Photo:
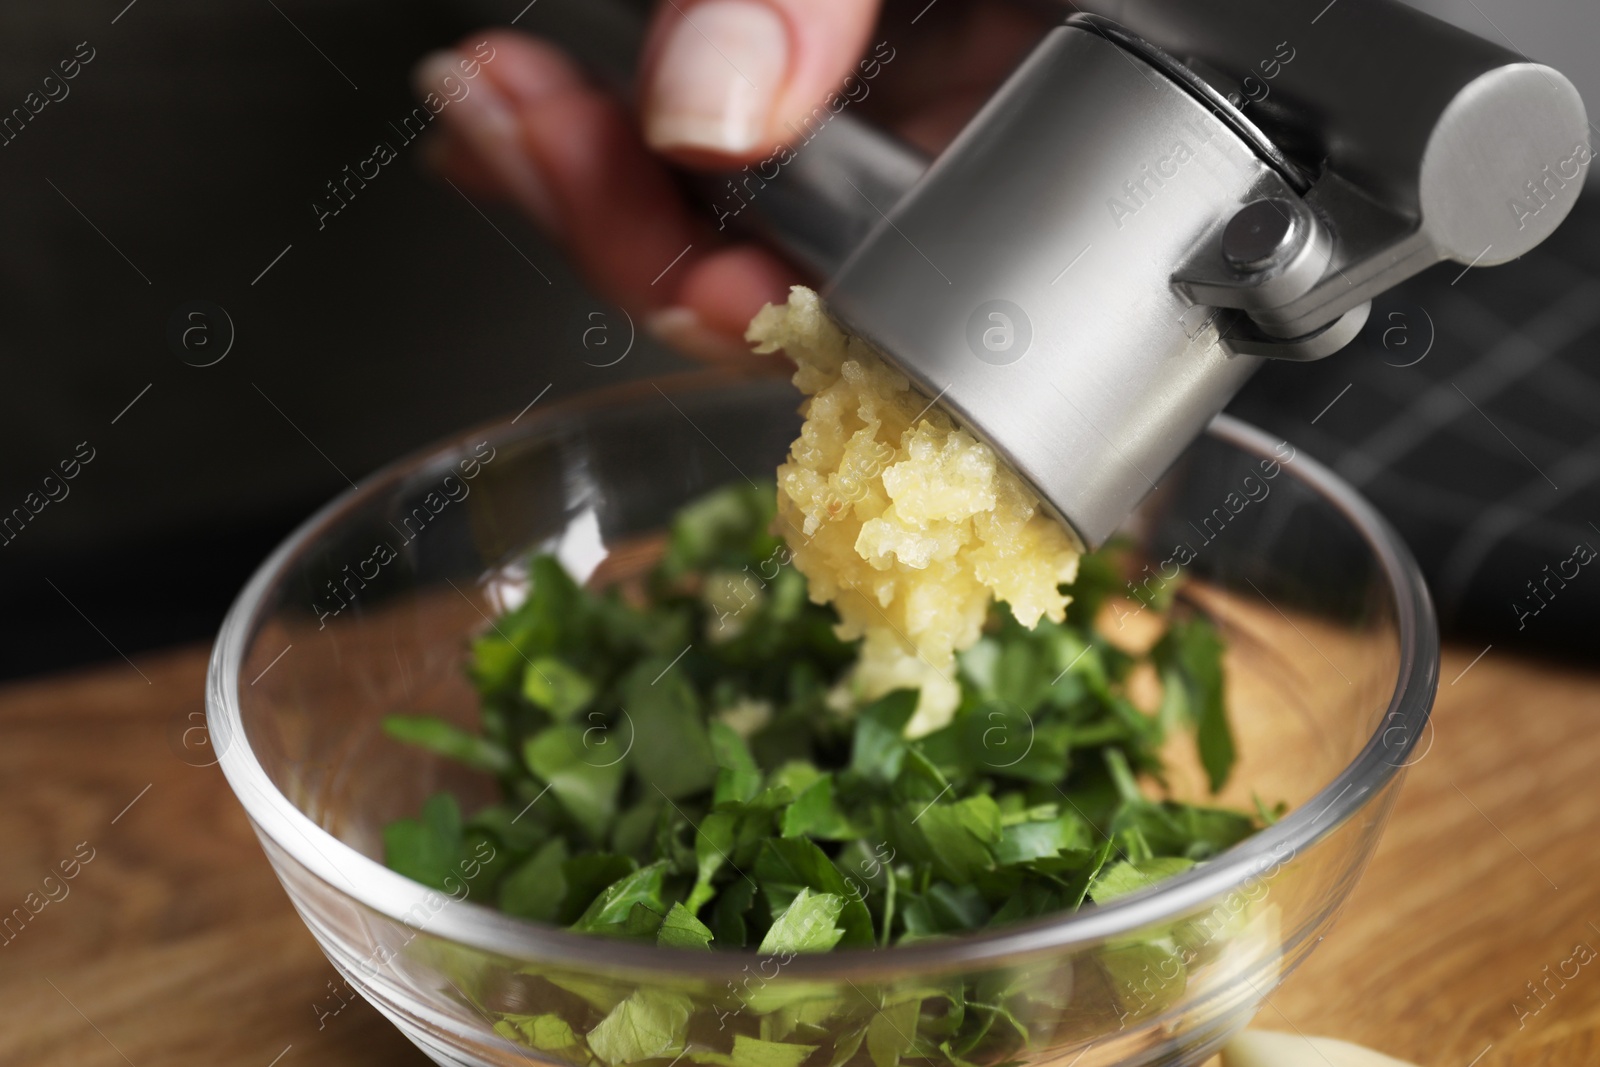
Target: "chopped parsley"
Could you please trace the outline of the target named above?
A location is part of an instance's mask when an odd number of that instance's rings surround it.
[[[481,697],[481,730],[474,734],[430,716],[389,717],[387,734],[498,778],[503,800],[468,815],[445,793],[383,833],[388,866],[435,889],[458,890],[470,856],[490,841],[495,860],[474,865],[469,895],[513,915],[595,934],[697,951],[748,950],[767,961],[838,948],[883,948],[1036,918],[1136,892],[1216,855],[1261,827],[1256,815],[1150,797],[1139,780],[1162,782],[1161,747],[1174,729],[1192,730],[1212,791],[1226,783],[1236,755],[1225,707],[1221,639],[1205,618],[1168,608],[1163,636],[1143,656],[1120,650],[1092,628],[1096,608],[1122,584],[1115,549],[1085,557],[1066,622],[1025,629],[998,605],[982,640],[957,658],[962,701],[948,726],[913,741],[903,737],[918,695],[904,690],[842,712],[829,694],[854,661],[855,647],[835,637],[833,610],[812,603],[773,526],[774,491],[735,486],[688,505],[673,522],[661,561],[640,581],[585,590],[548,554],[529,560],[527,598],[472,642],[468,672]],[[906,1057],[963,1066],[1000,1061],[1027,1042],[1027,1028],[1007,1002],[1050,995],[1054,972],[1002,989],[950,978],[863,1013],[848,1038],[828,1038],[846,1005],[749,994],[736,1005],[743,1022],[716,1047],[689,1048],[695,1062],[772,1067],[893,1066]],[[554,1011],[493,1016],[501,1035],[574,1064],[620,1064],[682,1055],[693,1005],[681,994],[641,988],[610,995],[545,978]],[[1145,663],[1163,683],[1160,708],[1146,713],[1128,697],[1129,676]],[[1164,941],[1119,948],[1133,968],[1174,947]]]

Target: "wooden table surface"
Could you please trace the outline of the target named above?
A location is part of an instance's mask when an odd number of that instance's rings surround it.
[[[335,975],[284,896],[218,768],[186,764],[179,736],[201,710],[205,651],[196,647],[0,689],[0,916],[14,916],[0,937],[0,1067],[271,1067],[427,1064],[426,1060],[365,1003],[357,1000],[319,1027],[313,1005],[323,1004]],[[1600,675],[1491,652],[1473,664],[1476,648],[1448,652],[1430,749],[1414,767],[1377,855],[1326,942],[1269,1002],[1256,1025],[1345,1038],[1430,1067],[1600,1064],[1600,961],[1600,940]]]

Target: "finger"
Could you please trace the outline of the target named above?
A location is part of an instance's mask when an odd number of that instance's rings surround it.
[[[766,365],[769,369],[792,370],[792,365],[780,356],[754,357],[744,336],[751,318],[767,303],[782,303],[795,279],[794,268],[754,245],[739,245],[709,253],[688,271],[678,290],[675,306],[655,312],[646,322],[651,335],[681,351],[707,361],[726,361],[746,365]]]
[[[692,310],[706,329],[720,336],[735,340],[747,355],[750,346],[742,340],[751,320],[765,304],[786,302],[789,288],[799,280],[795,269],[766,250],[751,243],[730,247],[710,253],[688,271],[676,294],[676,305]]]
[[[715,165],[748,161],[804,135],[805,123],[841,88],[860,60],[878,13],[878,0],[670,0],[659,8],[647,42],[643,70],[642,118],[647,143],[687,163]]]
[[[750,356],[741,336],[750,317],[768,300],[783,299],[795,270],[754,246],[724,247],[709,220],[695,215],[683,201],[660,159],[645,149],[627,112],[611,97],[587,83],[567,58],[543,43],[512,33],[489,36],[492,54],[470,92],[441,111],[451,174],[470,173],[474,165],[509,192],[566,244],[581,273],[600,294],[641,317],[656,334],[697,356]],[[440,77],[460,51],[442,58],[428,72]]]
[[[524,96],[521,107],[535,106],[540,98],[581,90],[583,80],[577,68],[556,50],[519,34],[491,33],[475,42],[469,40],[455,49],[433,53],[419,62],[413,73],[414,88],[429,112],[437,114],[446,140],[444,163],[478,188],[496,188],[552,232],[559,231],[561,218],[551,195],[535,165],[525,152],[518,114],[519,101],[511,90]]]
[[[545,176],[560,211],[568,247],[583,276],[606,298],[643,314],[646,327],[655,337],[699,359],[752,359],[742,335],[750,319],[767,301],[783,299],[796,271],[771,254],[754,246],[723,247],[709,221],[692,215],[659,161],[640,142],[630,116],[613,100],[596,92],[561,96],[523,114],[527,146]]]
[[[660,160],[648,153],[620,105],[599,91],[583,89],[556,95],[519,111],[519,129],[524,155],[533,162],[549,190],[560,219],[559,232],[578,268],[602,295],[627,308],[647,312],[672,304],[678,285],[715,242],[708,223],[692,216]]]

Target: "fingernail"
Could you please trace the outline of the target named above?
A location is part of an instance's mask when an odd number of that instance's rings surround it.
[[[555,231],[559,228],[559,215],[549,189],[525,149],[516,115],[486,77],[463,78],[457,54],[448,51],[429,54],[415,66],[414,81],[419,97],[432,93],[443,103],[438,115],[452,126],[513,197],[548,230]]]
[[[646,101],[645,137],[653,148],[686,147],[733,153],[748,151],[761,143],[774,102],[788,70],[789,34],[781,16],[766,4],[749,0],[706,0],[673,17],[670,34],[662,51]]]
[[[694,310],[684,307],[671,307],[651,314],[644,319],[645,331],[654,339],[686,355],[705,361],[719,361],[737,359],[749,360],[751,355],[750,345],[707,328]]]

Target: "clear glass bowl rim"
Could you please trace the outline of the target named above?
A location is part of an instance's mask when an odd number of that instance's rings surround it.
[[[1334,506],[1363,537],[1394,595],[1399,645],[1397,683],[1383,718],[1356,758],[1325,787],[1283,819],[1205,864],[1143,892],[1073,913],[935,941],[884,949],[852,949],[796,957],[786,965],[786,977],[818,982],[890,978],[910,972],[943,973],[1014,964],[1091,945],[1193,912],[1312,847],[1351,818],[1403,769],[1427,723],[1438,684],[1439,640],[1432,602],[1420,569],[1394,530],[1359,493],[1322,464],[1301,453],[1285,468]],[[783,378],[727,371],[703,371],[632,382],[585,393],[543,409],[519,429],[504,417],[448,439],[381,468],[310,516],[261,564],[230,608],[213,647],[207,679],[208,726],[220,765],[250,818],[277,846],[339,893],[341,883],[358,888],[351,898],[398,922],[435,892],[394,872],[321,829],[276,788],[256,759],[244,733],[240,700],[241,669],[253,630],[279,578],[317,537],[369,500],[415,474],[447,469],[463,446],[488,439],[492,446],[549,432],[598,411],[634,404],[651,397],[727,391]],[[498,955],[587,970],[609,970],[638,976],[721,981],[741,974],[752,954],[669,949],[582,934],[514,918],[468,900],[437,911],[426,930],[437,937]],[[1225,413],[1214,418],[1206,434],[1262,459],[1275,458],[1276,438]]]

